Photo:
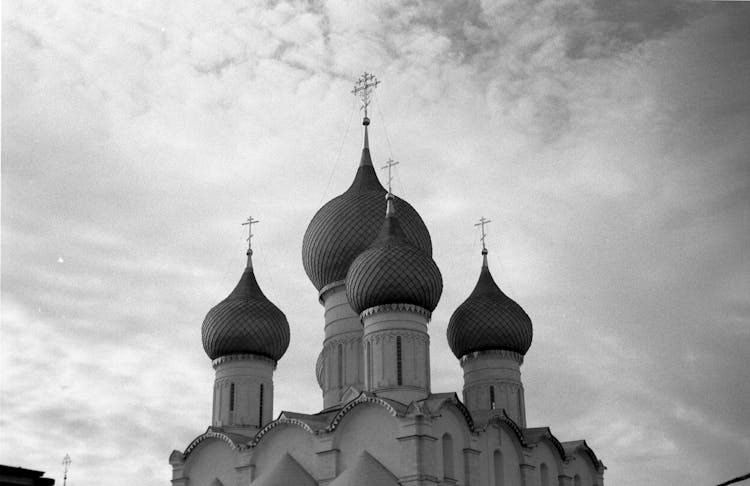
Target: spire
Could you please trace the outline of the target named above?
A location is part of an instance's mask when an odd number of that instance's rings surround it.
[[[374,75],[365,71],[355,84],[352,93],[360,98],[362,105],[361,109],[364,111],[363,123],[364,129],[364,140],[363,149],[360,167],[372,164],[369,152],[369,142],[368,127],[370,123],[368,116],[368,107],[371,101],[372,91],[380,82]]]
[[[491,222],[491,221],[482,216],[478,222],[473,226],[481,226],[482,235],[480,239],[482,244],[483,266],[482,264],[483,269],[488,268],[488,264],[487,257],[488,252],[486,247],[485,240],[486,238],[485,225]]]
[[[386,210],[386,218],[392,218],[395,214],[395,210],[393,206],[393,200],[394,198],[392,194],[389,190],[386,196],[386,201],[387,205]]]
[[[248,242],[248,249],[246,253],[247,257],[247,261],[246,268],[252,268],[252,262],[251,258],[253,253],[252,248],[252,237],[254,236],[252,232],[252,225],[257,223],[260,221],[255,219],[251,216],[249,216],[246,222],[243,222],[242,225],[248,225],[248,236],[247,240]]]

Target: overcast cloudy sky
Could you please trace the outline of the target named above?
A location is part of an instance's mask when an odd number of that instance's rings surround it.
[[[2,287],[0,463],[44,470],[62,483],[62,456],[73,457],[69,485],[168,485],[170,451],[183,448],[209,425],[213,371],[200,343],[200,326],[205,313],[232,290],[245,264],[245,217],[256,216],[255,271],[266,294],[287,314],[292,330],[291,347],[276,369],[276,415],[282,410],[316,412],[323,404],[313,371],[323,334],[322,309],[301,265],[301,238],[316,209],[348,187],[359,159],[362,131],[351,84],[366,69],[381,79],[372,110],[371,147],[377,165],[392,157],[398,161],[394,190],[418,209],[429,229],[446,288],[431,325],[433,390],[461,392],[461,371],[444,338],[449,316],[473,288],[481,261],[476,219],[487,216],[490,266],[499,285],[525,308],[534,321],[534,341],[522,368],[529,426],[549,426],[561,441],[584,438],[606,464],[608,485],[717,484],[750,470],[750,3],[619,1],[284,2],[208,1],[11,1],[3,2],[2,65]]]

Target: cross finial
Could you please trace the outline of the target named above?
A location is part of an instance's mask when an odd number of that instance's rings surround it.
[[[486,249],[485,238],[486,238],[485,225],[491,222],[491,220],[489,220],[482,216],[479,221],[479,222],[474,225],[475,227],[477,226],[481,226],[481,231],[482,233],[481,240],[483,248],[483,253],[486,253]]]
[[[372,93],[372,89],[376,87],[380,82],[373,74],[365,71],[362,76],[358,79],[351,93],[360,98],[362,102],[362,108],[364,111],[364,119],[363,124],[367,125],[369,124],[369,120],[367,116],[367,110],[371,100]]]
[[[391,193],[392,179],[393,181],[392,173],[392,169],[394,166],[399,164],[399,162],[395,161],[391,158],[389,158],[386,163],[386,165],[382,166],[381,169],[388,169],[388,193]]]
[[[248,239],[247,237],[248,245],[248,251],[252,251],[252,244],[251,240],[254,235],[253,236],[252,229],[252,225],[258,223],[259,221],[260,220],[256,220],[251,216],[249,216],[246,222],[243,222],[242,225],[247,225],[248,227]]]
[[[69,467],[72,462],[71,458],[70,458],[69,454],[66,454],[62,462],[64,466],[64,485],[62,486],[66,486],[67,476],[67,472],[68,474]]]

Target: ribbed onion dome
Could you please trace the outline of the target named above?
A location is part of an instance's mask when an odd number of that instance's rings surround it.
[[[371,245],[354,260],[349,269],[346,279],[346,292],[351,307],[358,313],[375,306],[389,304],[412,304],[432,312],[436,306],[442,293],[442,278],[439,269],[428,253],[409,242],[400,222],[400,216],[396,216],[390,199],[387,214],[379,235]]]
[[[384,198],[387,192],[380,183],[373,167],[367,139],[367,128],[365,128],[365,142],[359,167],[353,182],[347,191],[325,204],[313,217],[306,231],[303,239],[302,254],[303,266],[309,278],[319,291],[329,284],[345,279],[350,265],[359,254],[367,248],[377,236],[384,219]],[[406,239],[431,257],[432,251],[430,236],[425,224],[414,208],[403,200],[396,198],[394,202]]]
[[[487,350],[509,350],[525,355],[531,345],[533,333],[531,320],[522,307],[502,292],[493,279],[487,264],[487,250],[483,250],[483,264],[478,281],[472,293],[456,310],[450,319],[447,331],[448,343],[458,359],[472,352]]]
[[[266,298],[259,286],[255,277],[251,260],[252,250],[249,249],[247,265],[237,285],[230,295],[210,310],[204,320],[202,327],[202,338],[204,349],[211,359],[234,354],[253,354],[265,356],[278,362],[288,348],[290,337],[289,325],[283,312]]]

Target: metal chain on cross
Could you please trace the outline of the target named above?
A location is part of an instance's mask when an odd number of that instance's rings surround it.
[[[364,120],[369,123],[368,114],[368,107],[371,101],[372,91],[380,82],[373,74],[365,71],[362,76],[358,79],[351,93],[359,97],[362,103],[362,110],[364,110]]]
[[[487,252],[485,241],[486,236],[485,225],[491,222],[491,220],[489,220],[482,216],[479,220],[479,222],[473,225],[476,226],[474,227],[480,226],[482,235],[480,239],[482,243],[483,248],[483,252]]]

